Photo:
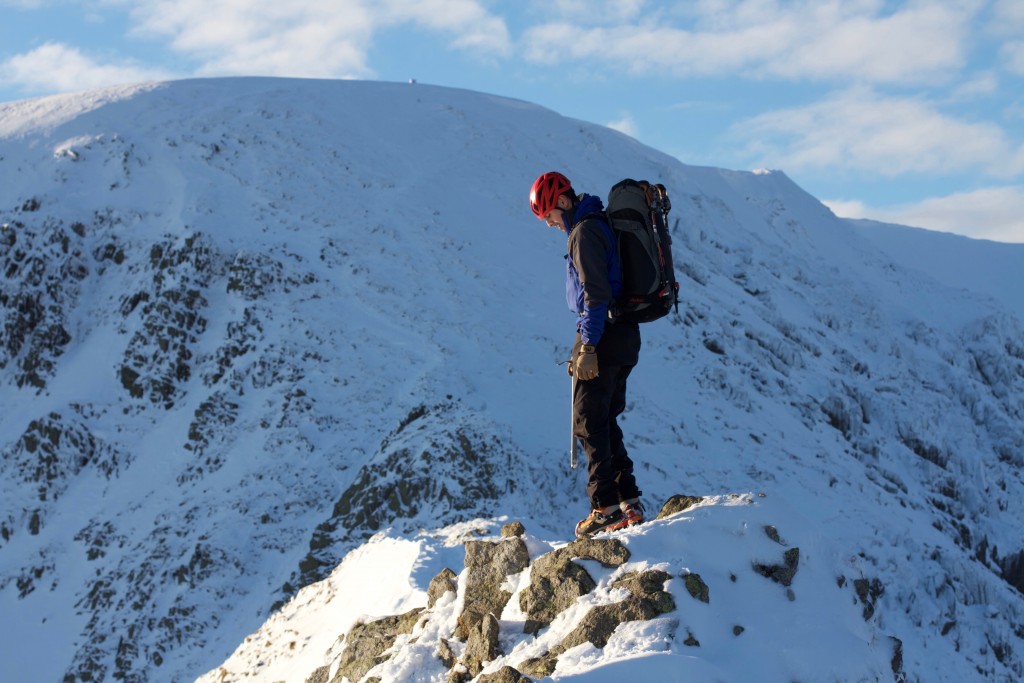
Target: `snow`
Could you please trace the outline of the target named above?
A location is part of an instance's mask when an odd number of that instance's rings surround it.
[[[673,198],[674,252],[683,288],[680,314],[647,327],[623,425],[649,508],[680,492],[707,498],[698,509],[623,533],[635,567],[665,567],[679,610],[653,621],[623,625],[604,649],[582,646],[564,654],[552,680],[871,680],[889,664],[891,635],[901,639],[909,681],[1019,680],[1021,641],[1022,600],[991,558],[1024,550],[1021,455],[1024,450],[1024,298],[1019,247],[839,219],[777,170],[746,172],[689,166],[609,130],[502,97],[421,85],[251,78],[179,81],[0,104],[0,221],[17,230],[18,247],[44,264],[43,308],[71,334],[43,390],[16,385],[22,352],[0,368],[0,521],[11,534],[0,543],[0,680],[57,681],[94,661],[111,681],[119,663],[136,680],[219,680],[221,670],[246,681],[299,681],[336,658],[349,625],[426,605],[425,587],[442,567],[462,572],[462,539],[493,537],[504,521],[523,521],[532,557],[563,544],[585,510],[582,471],[567,470],[568,381],[561,366],[574,325],[562,293],[564,236],[534,220],[524,198],[537,173],[558,167],[582,190],[603,193],[623,175],[663,181]],[[397,490],[420,465],[458,473],[425,456],[458,452],[460,435],[487,464],[488,497],[470,482],[450,482],[452,495],[369,526],[345,527],[335,510],[363,482]],[[203,324],[184,330],[190,375],[174,382],[170,408],[127,394],[118,371],[134,357],[146,357],[146,378],[168,371],[151,330],[176,321],[125,303],[136,292],[162,302],[200,292]],[[30,423],[54,414],[97,438],[97,461],[54,480],[45,501],[24,469],[36,459],[16,446]],[[380,670],[387,680],[446,680],[432,645],[453,629],[461,598],[444,602]],[[561,639],[592,600],[613,600],[615,575],[588,564],[601,586],[535,641],[523,635],[515,598],[501,617],[504,664]],[[768,524],[802,554],[791,602],[783,588],[747,571],[754,558],[777,559],[784,548],[763,535]],[[86,235],[68,238],[90,271],[81,282],[63,274],[70,255],[35,234],[83,222]],[[292,595],[286,589],[316,541],[326,539],[324,577]],[[849,582],[877,578],[885,587],[872,618],[864,620]],[[677,584],[686,571],[699,572],[713,589],[711,605],[697,603]],[[154,246],[183,256],[182,264],[160,271],[152,262]],[[20,274],[0,282],[6,295],[28,286]],[[96,257],[110,244],[123,249],[124,263]],[[223,408],[201,424],[205,405]],[[27,531],[37,510],[42,530]],[[684,645],[691,630],[702,646]]]
[[[1020,268],[1024,261],[1024,245],[1000,243],[963,238],[953,234],[930,232],[920,229],[861,220],[848,220],[851,226],[878,247],[903,268],[921,272],[949,287],[974,291],[993,298],[1015,314],[1019,320],[1024,320],[1024,278],[1019,277]],[[926,240],[927,250],[921,254],[922,236]]]
[[[257,644],[258,654],[254,661],[245,661],[245,669],[262,680],[294,680],[298,671],[311,672],[323,664],[324,653],[331,650],[339,633],[344,633],[360,619],[403,613],[413,607],[425,605],[425,591],[417,591],[410,585],[409,576],[421,554],[421,543],[413,540],[379,537],[349,554],[328,578],[303,591],[273,616],[255,633],[246,639],[246,645]],[[234,663],[230,658],[224,665],[197,681],[219,681],[229,674]],[[368,585],[374,588],[370,591],[354,591],[352,587]]]
[[[864,621],[850,585],[836,585],[842,571],[841,552],[809,521],[784,501],[755,493],[709,497],[689,511],[616,534],[631,552],[630,561],[617,569],[606,569],[594,561],[579,561],[598,581],[598,589],[559,617],[535,639],[522,633],[525,618],[519,610],[516,591],[501,617],[501,641],[506,654],[488,664],[484,674],[541,655],[564,639],[591,607],[623,599],[625,592],[609,585],[625,573],[653,568],[668,572],[677,610],[653,621],[622,623],[603,650],[584,643],[562,655],[552,680],[604,681],[627,673],[642,680],[659,679],[697,681],[732,680],[788,681],[797,680],[868,680],[891,670],[892,645]],[[424,586],[403,584],[417,555],[431,555],[429,545],[453,546],[463,537],[465,528],[454,527],[441,534],[421,535],[413,540],[378,536],[350,554],[328,579],[307,588],[245,641],[224,665],[199,679],[199,683],[248,679],[302,681],[332,651],[331,634],[346,632],[357,616],[376,618],[426,606]],[[432,655],[440,638],[451,638],[462,601],[450,594],[427,613],[409,639],[413,642],[370,674],[394,681],[443,680],[444,670]],[[787,546],[800,548],[800,571],[790,590],[751,571],[752,563],[778,563],[785,548],[765,534],[768,519],[779,529]],[[683,587],[682,576],[698,572],[710,589],[710,603],[695,601]],[[373,582],[373,601],[350,589]],[[683,644],[690,636],[698,636],[699,646]],[[529,585],[527,570],[516,589]]]

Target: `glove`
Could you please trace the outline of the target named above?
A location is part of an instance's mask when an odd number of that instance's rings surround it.
[[[574,371],[576,378],[583,381],[594,379],[599,375],[598,366],[598,360],[595,345],[583,344],[581,347],[574,364],[569,364],[575,366]]]

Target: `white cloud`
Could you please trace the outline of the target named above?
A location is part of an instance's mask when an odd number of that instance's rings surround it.
[[[950,100],[955,101],[971,100],[981,97],[997,96],[999,92],[1000,80],[996,73],[989,71],[982,71],[972,74],[962,83],[950,91]]]
[[[1024,41],[1010,41],[1003,45],[1000,51],[1000,54],[1008,71],[1019,76],[1024,76]]]
[[[75,48],[56,43],[47,43],[27,53],[16,55],[0,64],[0,82],[30,91],[63,92],[113,85],[171,78],[171,74],[164,71],[142,68],[129,63],[121,64],[103,64],[95,61]]]
[[[989,188],[927,199],[917,203],[887,208],[872,208],[859,201],[824,201],[838,215],[851,218],[866,218],[891,223],[925,228],[1003,242],[1024,243],[1024,185]]]
[[[810,105],[769,112],[739,123],[731,127],[731,135],[746,146],[746,155],[758,164],[787,169],[851,169],[893,176],[906,173],[946,173],[970,170],[1001,178],[1009,178],[1024,171],[1024,148],[1014,144],[1000,127],[993,123],[964,121],[943,114],[924,99],[882,96],[869,88],[855,87]]]
[[[992,6],[992,20],[989,28],[998,35],[1019,35],[1024,28],[1024,5],[1018,0],[996,0]]]
[[[224,0],[212,3],[207,0],[116,0],[130,9],[137,36],[167,38],[175,51],[202,62],[197,72],[204,75],[250,74],[317,77],[369,77],[374,74],[366,59],[377,32],[396,26],[411,25],[450,36],[451,47],[501,55],[508,53],[510,42],[504,20],[489,13],[478,0],[336,0],[328,3],[321,0]]]
[[[862,201],[858,200],[838,199],[821,199],[821,203],[825,204],[836,216],[859,219],[862,218],[868,218],[873,215],[877,215]]]
[[[610,122],[606,124],[607,127],[620,132],[631,137],[638,138],[638,127],[635,121],[631,115],[625,115],[623,118]]]
[[[380,7],[388,12],[384,20],[387,25],[411,23],[430,29],[454,35],[453,46],[460,48],[470,48],[480,51],[503,55],[510,54],[511,43],[504,19],[490,14],[477,0],[382,0],[368,5],[372,7]]]
[[[598,23],[614,25],[637,18],[645,10],[646,0],[531,0],[531,9],[533,14],[542,18],[546,21],[561,20],[586,21],[590,23]]]
[[[658,21],[639,20],[625,25],[605,26],[599,17],[589,29],[585,24],[595,13],[582,13],[573,21],[554,19],[525,31],[523,40],[526,59],[549,64],[565,59],[598,61],[633,73],[657,67],[677,76],[706,76],[741,73],[754,77],[830,79],[842,78],[875,83],[919,83],[945,80],[965,65],[971,19],[978,8],[972,3],[947,2],[913,3],[887,14],[885,2],[873,0],[807,0],[784,3],[767,0],[700,2],[688,7],[677,5],[674,13],[662,12]]]

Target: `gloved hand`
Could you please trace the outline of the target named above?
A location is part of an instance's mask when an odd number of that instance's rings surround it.
[[[595,345],[583,344],[576,358],[574,363],[570,364],[574,369],[575,377],[579,380],[584,381],[594,379],[599,375],[598,366],[598,360]]]

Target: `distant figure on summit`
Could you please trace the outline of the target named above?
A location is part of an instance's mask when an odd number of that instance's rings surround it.
[[[576,537],[589,536],[604,530],[615,530],[644,522],[644,511],[633,472],[633,463],[627,453],[617,418],[625,410],[627,378],[638,361],[641,339],[638,324],[609,318],[609,306],[622,290],[622,273],[614,238],[605,216],[601,198],[587,194],[576,195],[568,178],[556,171],[539,175],[531,188],[529,205],[536,217],[568,234],[568,253],[566,257],[566,291],[569,308],[577,314],[576,333],[568,367],[569,374],[574,376],[572,410],[574,435],[582,444],[588,460],[587,492],[591,507],[591,514],[576,525]]]

